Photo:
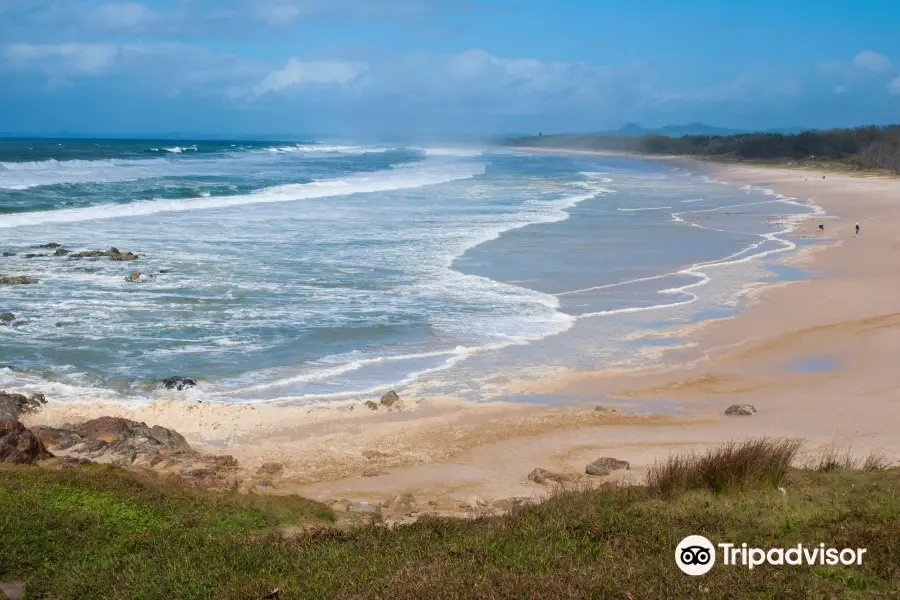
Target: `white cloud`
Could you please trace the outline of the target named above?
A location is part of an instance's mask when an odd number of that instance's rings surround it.
[[[34,69],[41,70],[55,76],[81,75],[86,76],[99,75],[108,71],[120,52],[119,46],[115,44],[10,44],[5,47],[4,56],[8,65],[16,69]]]
[[[857,54],[853,61],[854,66],[876,73],[885,73],[891,70],[892,66],[892,61],[885,56],[875,52],[869,51],[862,51]]]
[[[887,85],[887,89],[890,94],[895,95],[900,95],[900,77],[896,77]]]
[[[354,80],[367,69],[367,65],[336,60],[320,61],[302,61],[293,56],[284,68],[269,73],[255,89],[256,96],[263,95],[272,92],[277,92],[287,88],[303,84],[329,84],[344,85]]]

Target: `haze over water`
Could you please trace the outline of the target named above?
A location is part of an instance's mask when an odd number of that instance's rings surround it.
[[[0,141],[0,250],[17,254],[0,259],[0,274],[38,276],[37,286],[0,286],[0,312],[14,312],[17,320],[0,331],[0,387],[48,390],[57,398],[117,398],[135,402],[174,393],[155,389],[160,378],[175,375],[197,377],[201,385],[184,396],[226,401],[265,401],[279,399],[314,402],[371,394],[392,387],[418,394],[447,393],[480,399],[503,394],[505,382],[558,369],[638,364],[653,358],[635,339],[661,323],[687,322],[706,311],[734,307],[741,287],[765,275],[763,265],[794,246],[777,235],[795,218],[814,209],[763,190],[724,185],[664,162],[605,156],[534,154],[497,149],[377,147],[352,145],[74,140]],[[134,263],[52,256],[25,259],[23,255],[50,241],[74,251],[114,247],[147,255]],[[155,276],[144,282],[125,281],[132,270]]]

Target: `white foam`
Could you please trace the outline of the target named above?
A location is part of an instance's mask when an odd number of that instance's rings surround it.
[[[4,228],[140,216],[166,212],[180,212],[265,203],[272,203],[314,199],[360,193],[367,193],[406,189],[438,184],[472,177],[484,172],[484,165],[470,162],[431,161],[427,160],[374,173],[359,174],[340,179],[323,180],[305,184],[293,184],[270,187],[244,195],[172,200],[156,200],[114,205],[103,205],[81,208],[11,214],[0,216],[0,228]]]

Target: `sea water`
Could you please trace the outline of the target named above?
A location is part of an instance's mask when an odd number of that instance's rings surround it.
[[[768,277],[764,261],[786,255],[795,245],[784,236],[794,222],[818,209],[764,189],[728,185],[666,162],[614,156],[560,155],[477,148],[400,147],[344,144],[122,140],[0,140],[0,250],[17,254],[0,259],[0,274],[37,276],[37,285],[0,286],[0,312],[14,312],[16,320],[0,329],[0,388],[43,391],[57,399],[115,399],[137,402],[175,394],[159,388],[159,379],[178,374],[200,380],[184,397],[233,402],[288,400],[303,403],[367,396],[392,387],[410,394],[448,394],[475,399],[504,396],[511,380],[543,377],[555,371],[646,364],[661,344],[637,343],[662,324],[686,323],[702,312],[734,309],[746,284]],[[51,241],[74,251],[115,247],[145,255],[135,262],[55,256],[24,258],[27,253],[54,253],[35,247]],[[134,270],[153,277],[130,283],[124,278]]]

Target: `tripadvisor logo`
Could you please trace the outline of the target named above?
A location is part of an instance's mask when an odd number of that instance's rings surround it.
[[[676,548],[675,555],[676,564],[684,573],[694,576],[706,574],[715,565],[718,554],[722,564],[728,566],[743,566],[751,570],[760,565],[830,565],[861,565],[867,549],[839,548],[826,547],[824,543],[808,546],[801,544],[788,548],[775,548],[767,549],[748,547],[748,544],[720,543],[714,546],[712,542],[703,536],[692,535],[683,539]]]

